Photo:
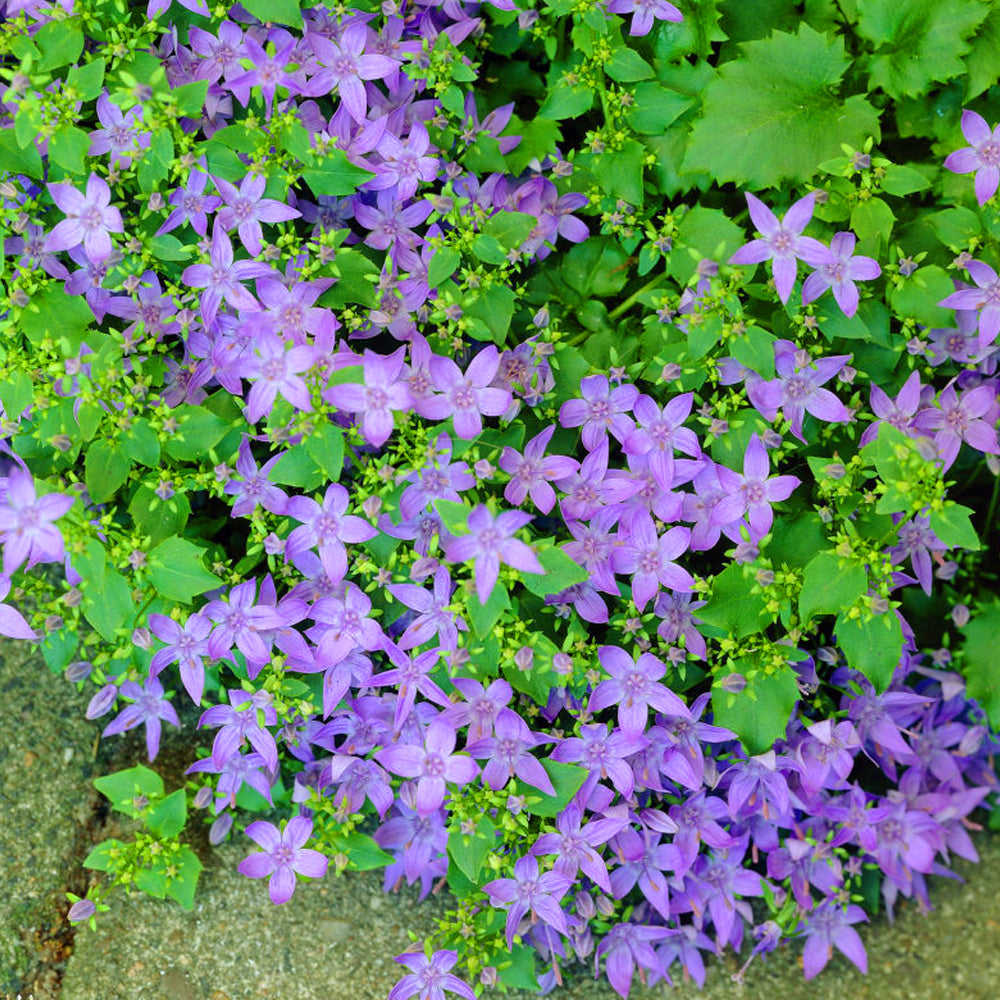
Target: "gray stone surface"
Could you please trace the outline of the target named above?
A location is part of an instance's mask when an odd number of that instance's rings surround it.
[[[5,642],[0,660],[0,957],[0,999],[7,1000],[19,991],[40,1000],[383,1000],[400,970],[391,958],[408,946],[407,930],[427,934],[447,902],[433,897],[418,906],[415,891],[384,897],[378,873],[355,874],[299,885],[293,900],[280,908],[270,904],[264,883],[243,878],[235,870],[244,846],[229,844],[213,850],[199,837],[195,845],[206,866],[194,909],[189,914],[171,902],[116,893],[94,932],[65,926],[65,890],[82,891],[87,874],[79,864],[94,843],[117,832],[114,817],[104,821],[91,777],[144,759],[141,735],[105,742],[95,760],[94,739],[100,727],[83,719],[86,698],[15,644]],[[894,927],[881,920],[861,930],[869,951],[870,975],[865,978],[840,956],[811,984],[802,979],[798,946],[753,964],[742,987],[730,981],[736,958],[711,963],[705,991],[690,986],[645,988],[635,981],[635,1000],[672,996],[682,1000],[938,1000],[995,1000],[1000,994],[1000,837],[979,837],[982,865],[957,864],[968,884],[936,879],[931,883],[935,910],[925,918],[911,905],[902,908]],[[612,990],[592,980],[575,978],[553,997],[559,1000],[612,1000]],[[184,759],[183,739],[169,738],[157,763],[170,789],[177,786]]]

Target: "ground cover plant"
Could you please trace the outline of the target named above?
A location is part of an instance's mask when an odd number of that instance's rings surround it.
[[[974,815],[997,817],[997,548],[1000,127],[1000,8],[979,0],[608,0],[300,4],[295,0],[208,6],[205,0],[5,0],[0,35],[0,191],[3,225],[0,469],[0,632],[37,643],[48,667],[92,693],[88,711],[107,737],[141,730],[148,762],[96,779],[111,805],[136,821],[131,840],[99,843],[84,863],[98,875],[69,918],[90,924],[134,888],[191,907],[202,865],[184,830],[208,822],[211,842],[246,841],[241,871],[284,905],[300,879],[382,868],[387,891],[406,882],[455,900],[435,937],[405,955],[393,1000],[553,987],[595,971],[624,997],[634,980],[704,979],[706,956],[730,947],[752,957],[797,941],[811,978],[839,951],[864,970],[863,921],[904,897],[929,907],[928,874],[948,875],[951,855],[974,859]],[[188,784],[168,790],[155,768],[164,728],[189,749]]]

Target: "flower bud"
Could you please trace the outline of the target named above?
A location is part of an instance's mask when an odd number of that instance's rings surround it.
[[[485,480],[491,478],[495,471],[490,462],[484,459],[477,460],[473,467],[474,472],[477,478]]]
[[[543,328],[549,325],[550,317],[548,306],[546,305],[538,310],[533,317],[532,322],[535,327],[539,328]]]
[[[595,904],[596,911],[602,916],[609,917],[613,916],[615,910],[613,901],[602,894],[597,897]]]
[[[662,381],[670,382],[679,378],[682,374],[683,370],[679,364],[675,363],[667,363],[662,369],[660,377]]]
[[[84,716],[89,720],[94,720],[106,714],[110,711],[117,697],[118,689],[114,683],[109,683],[100,689],[90,700]]]
[[[213,789],[209,786],[203,786],[195,794],[192,804],[195,809],[203,809],[208,807],[212,800],[213,794]]]
[[[77,901],[70,907],[67,916],[70,923],[78,923],[87,920],[96,913],[96,905],[93,900],[84,898]]]
[[[268,555],[275,556],[284,553],[285,543],[275,532],[271,532],[265,538],[263,542],[265,551]]]
[[[221,844],[226,838],[232,827],[233,823],[233,818],[232,814],[228,812],[223,812],[212,824],[209,831],[209,842],[214,846]]]
[[[951,614],[952,620],[956,627],[963,628],[968,622],[970,618],[970,609],[964,604],[958,604],[953,607]]]
[[[534,653],[530,646],[521,646],[515,653],[513,658],[516,666],[521,670],[526,671],[530,669],[533,663]]]
[[[147,628],[141,627],[134,630],[132,634],[132,641],[135,646],[144,650],[149,650],[152,645],[152,636],[150,632]]]
[[[435,573],[440,564],[436,558],[431,556],[423,556],[414,561],[410,569],[410,575],[413,580],[417,582],[421,582]]]
[[[573,661],[571,656],[563,652],[558,652],[552,656],[552,666],[554,671],[559,674],[564,675],[572,673],[573,669]]]
[[[493,987],[498,983],[499,979],[498,970],[492,966],[485,966],[480,973],[480,983],[487,987]]]
[[[720,683],[720,688],[724,691],[731,694],[738,694],[746,688],[747,684],[747,680],[745,676],[737,672],[732,672],[725,677]]]
[[[65,676],[68,681],[75,683],[84,680],[89,676],[92,670],[92,665],[89,661],[80,660],[70,663],[65,670]]]
[[[378,515],[382,506],[382,498],[376,495],[371,495],[366,498],[361,505],[364,513],[370,520],[374,520]]]
[[[936,568],[935,575],[938,579],[945,581],[951,580],[956,574],[959,568],[958,563],[953,560],[947,560]]]

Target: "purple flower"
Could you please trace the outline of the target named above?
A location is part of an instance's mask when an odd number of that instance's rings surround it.
[[[963,288],[949,295],[937,304],[943,307],[958,310],[979,310],[979,344],[982,349],[994,343],[1000,330],[1000,279],[994,269],[982,261],[970,260],[966,265],[966,269],[978,288]]]
[[[596,964],[604,955],[606,973],[609,983],[622,998],[628,998],[636,964],[647,970],[656,970],[661,967],[651,943],[669,937],[676,932],[664,926],[642,926],[632,923],[617,923],[600,942],[596,951]]]
[[[69,182],[51,183],[46,186],[56,205],[67,216],[53,228],[46,241],[45,250],[52,252],[71,249],[82,243],[88,260],[95,262],[100,262],[111,256],[113,248],[109,232],[120,233],[125,230],[119,209],[110,206],[111,194],[108,184],[96,174],[92,173],[87,181],[85,193],[81,193]]]
[[[565,915],[558,903],[571,885],[571,879],[555,870],[540,875],[537,859],[530,854],[515,862],[513,877],[493,880],[482,887],[493,906],[499,908],[509,905],[506,922],[506,938],[509,949],[513,947],[514,937],[522,918],[530,912],[533,921],[541,920],[562,934],[568,934]]]
[[[156,676],[168,665],[178,662],[180,678],[193,702],[197,705],[201,702],[204,689],[204,658],[209,656],[207,639],[212,628],[211,622],[200,613],[189,615],[183,626],[173,619],[161,614],[150,614],[149,626],[154,635],[167,645],[153,655],[149,669],[152,676]]]
[[[236,796],[244,783],[252,788],[273,805],[270,778],[262,769],[264,761],[260,754],[253,752],[244,755],[236,754],[228,758],[222,766],[218,767],[210,756],[197,761],[187,769],[186,773],[215,773],[220,775],[216,788],[220,796],[216,799],[214,810],[216,814],[227,805],[235,807]]]
[[[211,325],[223,300],[236,309],[255,311],[259,309],[257,299],[240,283],[247,279],[266,277],[273,273],[266,264],[245,260],[235,262],[231,242],[218,218],[214,222],[209,264],[197,264],[188,266],[180,276],[184,283],[192,288],[205,290],[200,298],[201,315],[206,325]]]
[[[453,685],[462,695],[466,702],[454,705],[445,710],[444,716],[457,728],[468,725],[467,743],[471,744],[493,733],[497,713],[509,703],[513,694],[510,684],[502,678],[493,680],[485,690],[480,683],[469,678],[455,677],[451,679]]]
[[[398,643],[401,649],[409,650],[439,636],[441,648],[449,651],[457,648],[459,630],[468,630],[463,618],[447,610],[453,588],[449,571],[440,565],[434,575],[433,592],[412,584],[388,585],[387,590],[402,603],[419,614],[407,627]]]
[[[565,479],[577,471],[579,464],[575,459],[560,455],[545,456],[545,451],[556,429],[556,425],[549,425],[525,445],[523,455],[510,447],[504,447],[499,460],[500,468],[512,476],[505,489],[504,497],[510,504],[521,505],[529,494],[532,501],[542,514],[550,512],[556,502],[556,494],[549,482]]]
[[[394,717],[394,730],[399,731],[412,713],[417,693],[445,708],[450,707],[451,703],[447,695],[429,675],[440,659],[440,647],[423,652],[412,659],[396,646],[387,640],[384,645],[396,667],[372,676],[368,682],[371,687],[394,685],[397,689]]]
[[[828,288],[832,288],[835,299],[846,317],[853,317],[858,308],[859,294],[854,281],[859,280],[874,280],[881,275],[881,268],[874,259],[866,256],[852,256],[857,240],[852,232],[837,232],[831,240],[830,247],[814,253],[808,250],[803,253],[803,259],[816,270],[805,279],[802,290],[802,302],[806,304],[816,299]]]
[[[624,798],[631,798],[634,788],[634,772],[625,759],[641,750],[649,742],[641,735],[627,735],[616,730],[609,735],[609,725],[605,723],[580,725],[580,737],[565,738],[552,752],[551,759],[566,763],[577,763],[603,779],[609,779]]]
[[[389,355],[381,355],[365,349],[363,366],[364,384],[348,383],[332,386],[324,392],[324,398],[339,409],[349,412],[362,415],[361,428],[366,441],[374,447],[381,447],[391,435],[394,425],[393,411],[406,410],[412,406],[412,402],[407,385],[400,380],[406,350],[405,345]]]
[[[444,1000],[444,992],[455,993],[466,1000],[476,1000],[476,996],[469,986],[449,971],[457,962],[457,952],[449,950],[439,950],[429,957],[420,953],[406,953],[394,959],[410,970],[410,974],[404,976],[393,986],[386,1000],[410,1000],[413,996],[419,1000]]]
[[[580,869],[597,885],[607,893],[613,892],[605,862],[595,849],[620,832],[629,822],[626,807],[618,806],[608,812],[616,812],[582,825],[584,811],[579,806],[571,803],[556,816],[557,832],[541,835],[530,850],[533,856],[558,855],[553,870],[565,875],[574,882]]]
[[[123,115],[121,108],[111,102],[105,90],[98,98],[96,105],[97,114],[103,128],[90,132],[91,145],[88,152],[88,156],[96,156],[111,151],[110,165],[113,169],[119,166],[127,168],[131,164],[133,155],[150,145],[151,133],[147,132],[140,133],[137,125],[142,116],[142,105],[136,105]]]
[[[632,17],[629,34],[633,36],[643,36],[649,33],[653,25],[654,19],[675,22],[683,22],[683,16],[678,8],[666,0],[609,0],[606,5],[606,10],[611,13],[623,14],[632,13]]]
[[[30,473],[18,467],[13,467],[7,479],[5,491],[0,491],[0,543],[3,547],[3,576],[10,577],[24,562],[26,570],[41,562],[58,562],[64,558],[65,552],[62,535],[53,522],[69,511],[75,501],[73,497],[65,494],[51,493],[38,497],[33,478]]]
[[[863,447],[876,438],[879,428],[883,421],[905,434],[909,434],[912,421],[920,406],[921,396],[921,387],[920,372],[914,371],[909,376],[894,401],[879,387],[872,382],[871,389],[871,404],[873,412],[879,418],[866,428],[859,441],[859,446]]]
[[[252,454],[248,437],[244,435],[239,447],[236,469],[242,480],[230,479],[224,488],[226,494],[237,497],[232,507],[231,516],[249,516],[260,506],[271,512],[279,515],[284,514],[288,498],[286,493],[268,480],[268,474],[282,456],[276,456],[259,468]]]
[[[682,863],[679,847],[673,844],[660,844],[660,834],[646,830],[643,834],[630,826],[618,834],[612,844],[620,863],[611,874],[610,879],[614,896],[619,899],[623,898],[637,885],[647,901],[665,919],[669,919],[671,912],[669,890],[664,871],[676,871]],[[673,827],[668,819],[667,824],[672,831]]]
[[[246,691],[230,689],[228,693],[230,704],[213,706],[204,712],[199,720],[198,726],[221,727],[214,740],[211,757],[214,765],[220,770],[228,759],[238,753],[244,739],[248,740],[255,751],[261,756],[269,770],[278,770],[278,755],[277,746],[273,736],[264,726],[277,724],[277,716],[270,697],[266,692],[250,693]]]
[[[321,878],[327,873],[328,859],[320,852],[303,846],[312,835],[313,821],[297,815],[289,820],[281,832],[270,822],[256,821],[247,826],[245,833],[263,850],[247,857],[237,866],[240,873],[251,878],[270,876],[269,893],[272,902],[279,905],[288,901],[294,893],[297,875],[313,878]]]
[[[444,420],[451,415],[456,435],[464,439],[476,438],[482,431],[481,415],[501,416],[510,405],[512,397],[510,391],[491,386],[499,366],[499,355],[495,345],[489,345],[477,354],[463,374],[456,363],[450,358],[434,355],[430,358],[429,369],[435,387],[439,390],[439,394],[423,400],[420,409],[421,415],[430,420]]]
[[[938,406],[922,410],[915,418],[913,425],[916,430],[934,433],[934,444],[946,470],[955,462],[963,442],[984,453],[993,454],[1000,452],[995,425],[995,418],[989,423],[983,418],[989,415],[993,407],[996,394],[992,385],[982,385],[967,390],[959,397],[954,386],[950,383],[940,394]]]
[[[829,251],[818,240],[801,235],[813,214],[816,192],[811,192],[792,205],[780,221],[762,201],[749,193],[745,194],[751,218],[761,236],[736,251],[729,260],[730,264],[754,264],[771,260],[772,274],[780,300],[785,304],[790,296],[797,274],[797,259],[806,260],[809,253],[820,254]]]
[[[271,643],[263,638],[260,633],[265,630],[280,628],[288,624],[285,615],[275,608],[256,603],[257,582],[252,579],[231,588],[227,602],[217,598],[207,603],[201,611],[216,624],[208,640],[208,651],[211,659],[218,659],[229,655],[234,644],[246,658],[252,680],[263,664],[269,660]]]
[[[629,414],[639,397],[638,389],[633,385],[620,385],[612,390],[606,375],[595,375],[583,378],[580,383],[581,399],[569,399],[561,405],[558,422],[564,427],[582,427],[582,441],[587,451],[592,451],[604,441],[609,431],[620,442],[624,442],[636,426]]]
[[[272,223],[287,221],[300,217],[298,211],[276,200],[263,197],[267,181],[264,176],[250,173],[245,176],[238,190],[234,185],[220,177],[213,177],[213,182],[227,204],[218,211],[218,220],[227,231],[236,228],[241,241],[248,252],[254,256],[261,254],[263,235],[261,222]],[[252,41],[248,35],[247,44]]]
[[[157,756],[161,732],[161,720],[179,728],[181,724],[175,709],[165,696],[163,688],[158,679],[151,677],[141,684],[131,681],[123,682],[120,689],[121,694],[132,701],[103,731],[102,736],[108,736],[123,733],[141,724],[146,726],[146,741],[148,758],[151,762]]]
[[[253,382],[247,397],[245,412],[248,422],[255,423],[270,412],[279,394],[301,412],[311,412],[313,408],[307,383],[301,376],[314,365],[315,350],[312,345],[286,346],[286,342],[270,331],[262,331],[254,340],[254,354],[244,359],[240,373]]]
[[[854,904],[841,905],[831,900],[826,900],[808,916],[805,930],[806,940],[803,956],[804,975],[807,980],[814,978],[825,966],[832,957],[834,946],[840,951],[863,973],[867,973],[867,956],[861,938],[851,924],[869,920],[861,907]]]
[[[216,196],[204,194],[208,178],[205,158],[199,162],[200,169],[192,169],[185,188],[179,188],[170,195],[169,202],[174,208],[155,235],[162,235],[171,231],[186,222],[203,238],[207,232],[207,214],[215,211],[222,203],[222,199]],[[192,28],[192,32],[200,29]]]
[[[376,148],[384,160],[376,166],[376,177],[366,183],[366,190],[378,190],[394,187],[399,198],[406,199],[413,197],[420,181],[430,182],[434,180],[440,167],[436,157],[426,155],[430,145],[427,129],[421,121],[414,121],[405,142],[388,132],[384,133]]]
[[[310,33],[309,39],[322,68],[310,81],[310,94],[315,95],[327,95],[336,87],[344,107],[356,122],[362,123],[366,120],[367,98],[364,81],[383,79],[397,71],[400,63],[384,55],[364,54],[369,29],[363,22],[354,21],[343,30],[337,43],[317,33]]]
[[[556,794],[548,774],[541,764],[529,751],[540,744],[553,742],[554,738],[531,732],[525,722],[514,711],[503,707],[497,714],[494,726],[494,735],[477,740],[466,747],[467,752],[477,759],[489,759],[483,770],[483,781],[491,789],[498,790],[506,786],[511,777],[515,777],[551,796]]]
[[[963,135],[970,145],[951,153],[944,161],[944,168],[959,174],[975,172],[975,191],[978,203],[982,206],[994,195],[1000,182],[1000,124],[992,129],[980,114],[964,109],[961,121]]]
[[[692,871],[685,879],[687,893],[698,915],[708,909],[719,940],[724,943],[735,938],[734,925],[741,916],[736,905],[736,896],[759,896],[763,894],[761,879],[757,873],[743,867],[745,841],[736,847],[714,852],[711,857],[700,855]]]
[[[17,609],[6,603],[0,603],[0,633],[11,638],[33,641],[41,637],[30,627],[26,619]],[[11,582],[9,577],[0,574],[0,602],[8,595],[11,587]]]
[[[632,596],[637,607],[641,612],[648,602],[658,594],[661,585],[677,591],[689,591],[695,582],[688,572],[673,561],[687,550],[691,532],[687,527],[675,526],[658,537],[653,518],[648,511],[642,510],[633,516],[628,535],[622,538],[620,547],[614,550],[612,560],[614,571],[632,575]]]
[[[227,87],[234,93],[241,104],[246,105],[251,87],[258,85],[264,98],[267,115],[271,115],[272,104],[277,87],[281,86],[293,94],[302,94],[306,85],[304,75],[300,70],[288,71],[287,65],[296,60],[295,51],[299,41],[282,29],[277,32],[271,32],[271,39],[277,50],[273,55],[269,55],[259,42],[248,32],[243,39],[243,50],[252,63],[251,69],[227,81]]]
[[[690,413],[693,400],[693,393],[686,393],[674,397],[661,409],[652,398],[644,394],[639,395],[634,405],[634,413],[639,426],[627,435],[623,443],[623,450],[628,455],[648,455],[650,469],[663,489],[670,489],[673,484],[674,474],[673,451],[677,449],[692,457],[701,456],[701,450],[696,436],[693,431],[682,426]]]
[[[450,562],[462,562],[473,561],[476,590],[480,603],[485,605],[492,593],[498,577],[500,564],[504,563],[524,572],[544,575],[545,571],[529,545],[513,537],[514,533],[532,520],[531,516],[519,511],[504,511],[494,518],[485,506],[479,505],[469,514],[467,522],[469,534],[450,538],[445,545],[445,558]]]
[[[364,242],[372,248],[384,250],[391,247],[395,254],[400,248],[409,249],[422,241],[411,228],[424,222],[434,209],[429,199],[421,199],[406,207],[391,188],[378,192],[375,208],[360,201],[354,206],[354,216],[359,225],[370,231]]]
[[[406,478],[409,483],[400,497],[400,512],[405,520],[410,520],[426,510],[433,500],[440,499],[460,502],[459,492],[472,488],[476,482],[465,461],[451,463],[452,443],[447,434],[442,433],[437,437],[431,462]]]
[[[370,615],[373,603],[362,590],[349,582],[345,587],[343,597],[330,596],[322,598],[313,605],[311,613],[314,620],[324,626],[317,650],[316,659],[322,667],[339,662],[347,655],[359,648],[369,652],[381,646],[383,638],[382,628]],[[314,638],[318,628],[309,632],[310,638]]]
[[[716,469],[724,495],[717,503],[711,516],[712,522],[721,526],[728,525],[746,516],[749,522],[753,540],[758,541],[767,534],[773,523],[772,503],[787,499],[801,481],[795,476],[777,476],[768,478],[769,470],[769,459],[764,445],[755,432],[751,437],[744,456],[743,476],[721,465]]]
[[[289,498],[286,510],[287,515],[300,523],[289,535],[286,545],[286,557],[293,562],[306,551],[317,545],[323,567],[332,582],[339,583],[347,573],[347,553],[344,543],[360,543],[375,537],[377,530],[359,517],[345,514],[349,501],[347,490],[335,482],[327,488],[322,507],[314,500],[301,496]]]
[[[930,528],[930,517],[921,517],[917,516],[901,525],[898,530],[899,543],[888,550],[894,565],[908,558],[919,583],[926,594],[930,595],[933,581],[932,553],[944,552],[947,548]]]
[[[591,695],[587,710],[592,713],[615,704],[619,705],[618,720],[623,734],[630,737],[642,735],[645,729],[650,706],[666,715],[690,719],[690,711],[679,696],[657,681],[666,673],[666,666],[651,653],[642,653],[635,662],[621,647],[605,645],[598,648],[599,662],[612,677],[600,682]]]
[[[425,817],[435,812],[443,804],[447,781],[461,786],[472,781],[480,770],[470,756],[454,753],[457,731],[447,722],[439,718],[431,722],[426,732],[423,748],[398,742],[377,752],[374,758],[392,773],[417,779],[416,804],[418,815]]]

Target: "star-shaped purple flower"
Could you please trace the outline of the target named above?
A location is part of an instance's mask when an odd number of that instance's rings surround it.
[[[313,821],[297,815],[289,820],[282,831],[270,822],[257,821],[247,826],[245,833],[263,850],[246,857],[238,866],[238,871],[247,877],[256,878],[270,876],[269,893],[272,902],[279,905],[288,901],[294,893],[297,875],[313,878],[322,878],[326,873],[329,861],[321,852],[303,847],[312,834]]]

